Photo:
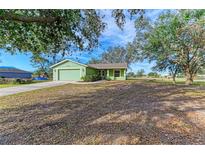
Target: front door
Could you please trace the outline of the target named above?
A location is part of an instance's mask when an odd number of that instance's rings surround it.
[[[106,74],[107,71],[105,70],[101,70],[101,75],[102,79],[105,79],[106,77],[107,72]]]

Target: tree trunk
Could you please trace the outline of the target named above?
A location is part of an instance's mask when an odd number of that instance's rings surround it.
[[[191,85],[193,82],[193,75],[191,74],[192,73],[186,72],[186,80],[185,84],[187,85]]]
[[[173,81],[172,81],[175,86],[176,84],[176,75],[175,74],[173,75],[172,76]]]
[[[193,79],[191,78],[186,78],[186,83],[185,81],[186,85],[189,85],[193,84]]]

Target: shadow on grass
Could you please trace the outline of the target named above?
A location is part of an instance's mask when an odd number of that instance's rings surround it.
[[[0,110],[0,144],[205,144],[205,134],[204,130],[191,120],[187,115],[188,112],[193,111],[205,110],[204,102],[205,96],[198,97],[186,96],[182,86],[176,86],[158,85],[154,84],[150,85],[138,83],[130,84],[111,84],[105,89],[101,89],[94,92],[87,93],[83,93],[77,96],[65,95],[59,96],[58,99],[49,100],[48,102],[40,103],[33,105],[26,105],[19,108]],[[187,103],[194,103],[198,104],[198,109],[191,106],[186,106]]]

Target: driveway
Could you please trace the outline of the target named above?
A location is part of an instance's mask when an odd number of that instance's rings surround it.
[[[0,96],[4,96],[8,95],[15,94],[23,92],[35,90],[44,88],[58,86],[70,83],[69,81],[50,81],[52,82],[48,82],[38,83],[26,85],[13,87],[3,88],[0,89]]]

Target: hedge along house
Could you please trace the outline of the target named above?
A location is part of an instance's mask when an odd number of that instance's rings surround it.
[[[53,80],[56,81],[64,81],[69,80],[78,81],[82,81],[82,77],[86,76],[87,75],[100,75],[102,79],[104,79],[108,78],[112,80],[126,80],[127,63],[118,63],[100,64],[91,64],[87,65],[72,61],[73,60],[64,60],[50,67],[53,69]]]

